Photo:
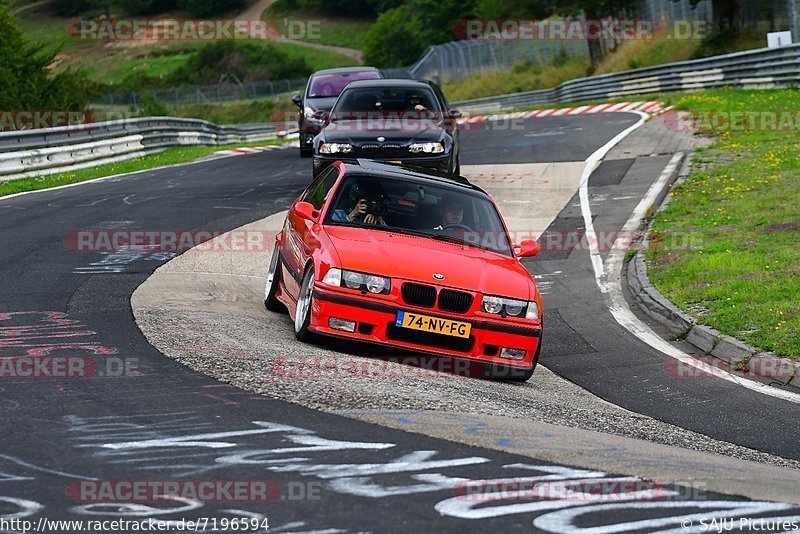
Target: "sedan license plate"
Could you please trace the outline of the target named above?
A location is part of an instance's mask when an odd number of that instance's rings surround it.
[[[400,327],[462,338],[469,338],[471,331],[471,324],[466,322],[462,322],[428,316],[406,311],[398,311],[396,321],[396,326]]]

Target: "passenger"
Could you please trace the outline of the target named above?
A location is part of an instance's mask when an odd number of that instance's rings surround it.
[[[387,225],[383,217],[386,211],[385,196],[379,187],[368,188],[361,184],[356,183],[351,187],[346,206],[335,210],[332,217],[333,221],[338,222],[353,222],[371,225]]]

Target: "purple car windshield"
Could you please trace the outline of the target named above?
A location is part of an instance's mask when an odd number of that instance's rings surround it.
[[[321,98],[338,97],[346,86],[352,81],[374,79],[380,79],[380,74],[376,71],[363,71],[350,73],[322,75],[314,77],[311,84],[307,98]]]

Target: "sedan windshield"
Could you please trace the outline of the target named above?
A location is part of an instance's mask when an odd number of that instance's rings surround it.
[[[358,80],[379,79],[381,75],[376,71],[357,72],[336,74],[321,75],[313,77],[308,92],[307,98],[327,98],[338,97],[347,85],[351,82]]]
[[[496,208],[489,198],[481,193],[454,187],[431,185],[419,182],[368,176],[351,176],[345,178],[338,188],[326,217],[326,224],[370,227],[376,229],[423,236],[438,240],[490,250],[508,256],[513,256],[509,239]]]
[[[335,104],[333,114],[339,117],[357,114],[366,114],[399,113],[409,112],[419,114],[422,110],[437,114],[442,111],[431,89],[415,87],[410,88],[398,87],[358,87],[345,90]]]

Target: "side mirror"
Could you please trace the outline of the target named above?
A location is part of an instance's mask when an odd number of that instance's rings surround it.
[[[451,109],[450,111],[449,109],[449,114],[450,118],[454,119],[458,119],[462,117],[463,115],[461,111],[455,109]]]
[[[295,213],[302,218],[313,222],[317,221],[320,215],[319,211],[316,210],[313,205],[307,202],[301,201],[295,204],[294,209]]]
[[[519,258],[531,257],[536,256],[539,252],[539,246],[537,241],[533,240],[524,240],[514,247],[515,255]]]
[[[296,94],[292,96],[292,102],[300,108],[302,109],[303,107],[303,99],[302,95],[298,94]]]

